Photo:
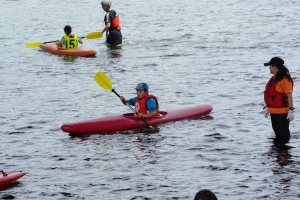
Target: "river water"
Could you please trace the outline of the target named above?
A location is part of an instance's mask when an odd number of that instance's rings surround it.
[[[61,39],[64,25],[69,24],[73,27],[73,32],[81,36],[102,29],[104,13],[98,0],[73,1],[69,0],[1,0],[1,20],[0,33],[1,51],[0,64],[0,116],[1,134],[0,169],[6,170],[19,169],[28,173],[17,182],[0,189],[0,198],[34,199],[192,199],[199,190],[208,189],[214,192],[219,199],[299,199],[300,113],[295,109],[295,119],[290,126],[292,138],[284,148],[274,147],[272,140],[274,136],[269,119],[263,117],[263,89],[270,76],[269,69],[262,64],[274,56],[282,56],[294,79],[294,107],[299,108],[299,45],[300,35],[299,12],[300,0],[255,0],[251,1],[231,0],[150,1],[142,0],[113,1],[112,7],[121,15],[123,46],[119,49],[108,49],[104,42],[104,38],[96,40],[84,40],[83,47],[93,48],[98,52],[96,58],[74,58],[52,55],[37,48],[31,49],[25,48],[25,43]],[[91,118],[122,114],[130,111],[114,94],[99,87],[92,77],[99,71],[103,71],[111,80],[116,91],[127,98],[135,96],[134,88],[138,82],[147,82],[150,87],[150,92],[158,97],[162,111],[190,105],[209,104],[215,108],[208,116],[193,120],[186,120],[160,125],[158,133],[151,133],[143,129],[104,135],[99,134],[73,138],[59,128],[62,124]]]

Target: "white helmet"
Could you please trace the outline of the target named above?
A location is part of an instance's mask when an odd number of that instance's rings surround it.
[[[108,0],[102,0],[101,3],[101,5],[105,5],[106,6],[111,7],[111,2]]]

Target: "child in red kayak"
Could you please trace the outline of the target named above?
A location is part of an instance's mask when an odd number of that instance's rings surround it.
[[[78,48],[78,43],[82,44],[83,42],[81,38],[74,34],[71,34],[72,30],[71,26],[70,25],[66,25],[64,28],[64,32],[65,34],[60,41],[57,40],[56,42],[57,46],[62,48],[65,49]]]
[[[137,97],[132,98],[128,100],[127,100],[122,96],[120,96],[120,100],[124,103],[125,102],[132,106],[135,106],[135,110],[137,111],[139,117],[147,118],[160,115],[159,114],[159,106],[157,98],[153,95],[150,95],[148,91],[149,88],[147,84],[145,83],[140,83],[136,86],[135,90],[136,88]]]

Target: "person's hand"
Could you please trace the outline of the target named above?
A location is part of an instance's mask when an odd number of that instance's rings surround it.
[[[142,113],[138,113],[138,117],[140,118],[144,118],[143,114]]]
[[[268,107],[266,107],[264,113],[265,118],[268,118],[269,114],[268,109]]]
[[[126,99],[122,96],[120,96],[120,99],[123,104],[126,105]]]
[[[60,47],[61,49],[62,45],[59,40],[56,40],[56,45],[57,45],[59,49]]]
[[[293,110],[289,110],[287,117],[287,120],[288,118],[290,122],[293,121],[294,117],[294,111]]]

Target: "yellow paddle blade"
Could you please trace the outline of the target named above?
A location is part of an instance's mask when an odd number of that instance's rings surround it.
[[[111,81],[102,71],[100,71],[94,76],[94,80],[104,89],[107,90],[111,90],[113,89]]]
[[[90,33],[83,38],[91,39],[95,39],[102,38],[102,32],[92,32]]]
[[[31,42],[33,43],[28,43],[26,44],[26,48],[34,48],[38,47],[43,44],[45,43],[43,42]]]

